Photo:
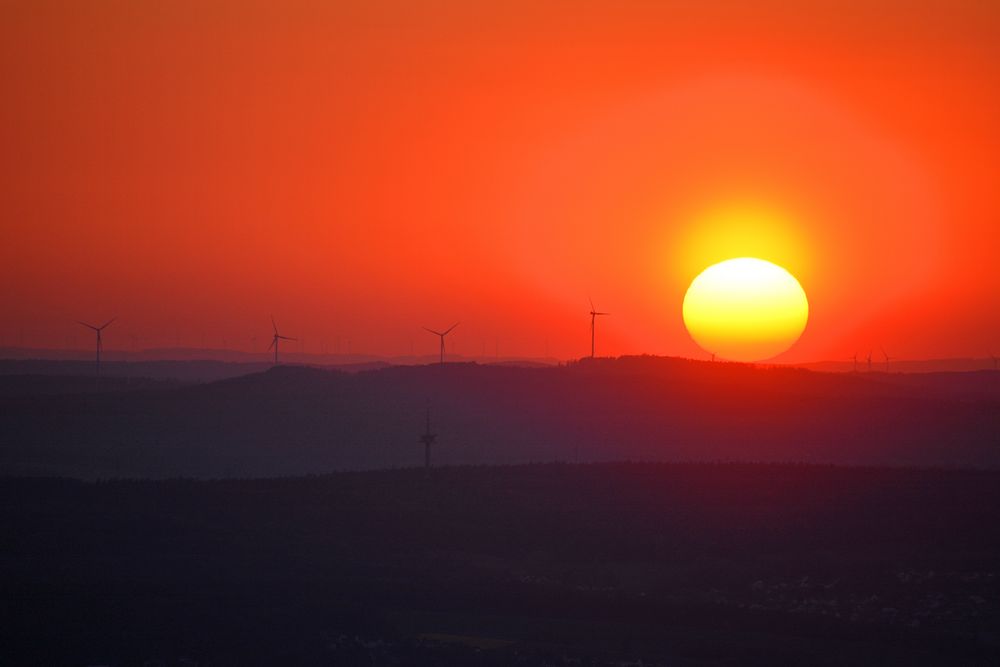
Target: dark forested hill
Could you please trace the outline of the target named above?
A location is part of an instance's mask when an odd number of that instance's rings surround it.
[[[327,476],[257,480],[83,482],[47,479],[0,479],[0,522],[4,526],[0,556],[0,664],[235,665],[262,664],[409,665],[996,665],[1000,653],[1000,472],[846,468],[763,464],[620,464],[475,467],[342,473]]]
[[[848,464],[993,467],[1000,464],[1000,374],[991,371],[951,374],[838,374],[648,357],[583,361],[559,367],[533,368],[460,364],[385,368],[349,373],[301,367],[281,367],[203,385],[130,387],[112,391],[88,390],[85,383],[71,392],[11,391],[9,379],[0,401],[0,473],[81,477],[266,476],[419,465],[424,455],[417,441],[429,406],[438,440],[431,457],[438,464],[459,464],[623,460],[682,461],[786,461]]]

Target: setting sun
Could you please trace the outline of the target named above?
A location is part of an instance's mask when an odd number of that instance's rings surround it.
[[[808,319],[808,302],[804,291],[796,278],[780,266],[760,259],[745,257],[728,260],[708,267],[692,281],[683,302],[683,317],[685,325],[692,338],[709,353],[734,361],[757,361],[773,357],[788,349],[802,334]]]
[[[0,561],[1,665],[132,664],[552,665],[1000,665],[1000,484],[1000,0],[111,0],[0,0],[0,516],[4,548]]]

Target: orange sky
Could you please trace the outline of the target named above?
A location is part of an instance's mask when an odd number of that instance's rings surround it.
[[[389,354],[435,353],[438,340],[419,329],[461,322],[449,348],[471,356],[499,344],[502,355],[581,357],[589,348],[588,296],[613,315],[599,322],[598,352],[704,356],[684,331],[680,313],[685,288],[701,268],[731,256],[754,255],[779,263],[798,277],[810,298],[811,318],[803,338],[781,361],[836,359],[883,345],[895,357],[984,356],[1000,352],[1000,122],[1000,4],[989,2],[497,2],[281,2],[8,0],[0,5],[0,158],[2,205],[0,343],[44,346],[91,345],[74,320],[121,318],[107,333],[107,347],[202,344],[263,349],[272,312],[288,335],[301,335],[308,352],[350,339],[353,352]]]

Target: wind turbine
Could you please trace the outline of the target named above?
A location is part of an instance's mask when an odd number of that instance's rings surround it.
[[[595,325],[597,316],[610,315],[610,313],[597,311],[593,303],[592,299],[589,299],[591,307],[590,316],[591,314],[591,358],[595,358]]]
[[[991,359],[992,359],[994,371],[998,369],[998,361],[1000,361],[1000,359],[991,352],[990,355]]]
[[[439,363],[444,364],[445,344],[445,336],[460,324],[457,322],[442,333],[438,331],[424,327],[425,330],[440,337],[440,342]]]
[[[78,323],[93,330],[96,334],[96,373],[99,377],[100,371],[101,357],[101,353],[103,349],[102,332],[109,325],[117,319],[113,318],[104,324],[98,327],[78,320]]]
[[[889,357],[889,356],[884,349],[880,347],[880,351],[881,350],[884,357],[885,363],[885,371],[888,375],[889,371],[889,364],[891,357]]]
[[[279,340],[295,341],[296,339],[280,335],[276,326],[275,320],[272,315],[273,337],[271,343],[267,349],[270,350],[273,346],[274,352],[274,364],[278,366],[279,360]]]
[[[872,352],[871,350],[867,353],[866,358],[867,370],[870,374],[871,371],[872,361]]]
[[[859,353],[855,352],[852,357],[853,363],[853,372],[856,373],[858,369],[858,354]]]
[[[426,415],[426,425],[425,432],[419,437],[419,442],[423,444],[425,448],[425,469],[429,469],[430,465],[430,452],[431,446],[435,441],[437,435],[431,432],[430,417],[430,408],[427,408]]]

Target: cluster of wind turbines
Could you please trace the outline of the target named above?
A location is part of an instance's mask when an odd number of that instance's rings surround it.
[[[101,359],[101,353],[103,349],[103,338],[101,333],[118,318],[112,318],[99,327],[79,320],[78,323],[94,331],[96,336],[96,375],[100,377]],[[429,470],[431,463],[431,447],[436,439],[436,434],[431,431],[430,414],[430,407],[426,413],[426,430],[420,437],[419,442],[424,445],[425,455],[424,468]],[[266,351],[273,350],[275,366],[279,364],[279,353],[280,341],[296,341],[296,338],[282,335],[279,331],[273,315],[271,319],[273,331],[272,340]],[[445,344],[445,337],[460,323],[456,323],[442,332],[423,327],[428,331],[440,337],[440,350],[439,363],[444,364]],[[592,357],[593,355],[593,320],[592,322]],[[591,313],[595,315],[604,313]]]
[[[888,355],[884,348],[880,347],[884,360],[885,368],[885,372],[888,373],[890,368],[890,361],[895,359]],[[866,366],[868,372],[872,372],[872,358],[873,354],[871,350],[869,350],[864,359]],[[853,362],[853,372],[858,372],[858,353],[856,352],[851,358]]]
[[[82,321],[78,323],[94,331],[96,338],[96,373],[100,375],[101,357],[103,349],[102,331],[118,319],[112,318],[100,326],[96,326]],[[293,337],[284,336],[280,333],[273,315],[271,319],[273,332],[271,342],[266,351],[273,351],[273,363],[277,366],[280,362],[279,353],[280,341],[298,341]],[[607,316],[611,313],[597,311],[591,298],[589,315],[591,319],[590,326],[591,340],[590,357],[594,359],[596,351],[596,319],[600,316]],[[439,364],[444,364],[446,348],[445,337],[461,324],[457,322],[447,329],[440,331],[426,327],[422,327],[425,331],[439,337]],[[890,362],[897,359],[889,356],[885,349],[880,346],[886,374],[890,371]],[[869,350],[862,360],[868,372],[872,372],[873,364],[873,351]],[[856,351],[850,359],[853,363],[853,372],[859,372],[859,355]],[[991,352],[989,356],[993,363],[994,371],[1000,367],[1000,358]],[[716,355],[712,353],[711,358],[715,360]]]
[[[107,327],[114,322],[118,318],[113,318],[100,326],[95,326],[79,320],[78,323],[94,331],[96,335],[96,373],[100,376],[101,360],[101,355],[103,348],[102,332]],[[270,351],[273,347],[275,365],[279,364],[279,341],[283,340],[290,341],[294,341],[298,339],[281,335],[278,330],[275,320],[272,315],[273,338],[266,351]]]
[[[431,447],[436,442],[437,434],[431,431],[430,408],[426,410],[426,425],[424,433],[420,435],[418,442],[424,446],[424,462],[425,470],[429,470],[431,463]],[[590,329],[591,337],[591,350],[590,357],[594,359],[596,349],[595,345],[596,339],[596,318],[600,316],[607,316],[611,313],[597,311],[591,298],[590,300],[591,309],[589,313],[591,317]],[[439,364],[444,364],[445,348],[445,337],[461,323],[457,322],[443,331],[422,327],[428,332],[439,337]],[[277,331],[275,327],[275,344],[277,340]]]
[[[597,311],[593,303],[592,299],[589,299],[591,307],[590,313],[591,319],[590,327],[591,339],[591,350],[590,357],[594,359],[595,353],[595,340],[596,318],[599,316],[607,316],[611,313]],[[440,341],[439,350],[439,363],[444,364],[445,348],[445,337],[460,324],[457,322],[444,331],[439,331],[426,327],[422,327],[428,332],[439,337]]]
[[[103,348],[102,333],[104,329],[114,322],[118,318],[113,318],[100,326],[95,326],[79,320],[78,323],[94,331],[96,335],[96,373],[100,375],[101,355]],[[280,341],[296,341],[296,338],[285,336],[280,333],[273,315],[271,319],[273,331],[271,342],[266,351],[273,351],[274,364],[279,365],[279,353]],[[428,332],[439,337],[439,364],[444,364],[446,346],[445,337],[461,323],[457,322],[443,331],[431,329],[427,327],[422,327]],[[591,309],[589,313],[591,317],[590,329],[591,337],[591,358],[595,357],[595,339],[596,317],[610,315],[610,313],[597,311],[591,299],[590,301]]]

